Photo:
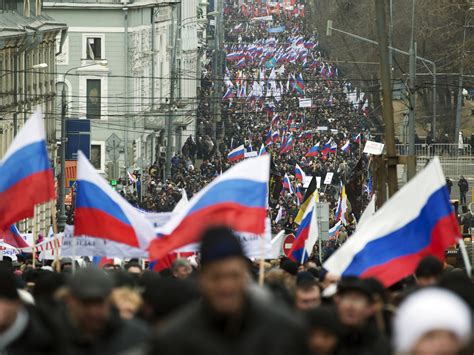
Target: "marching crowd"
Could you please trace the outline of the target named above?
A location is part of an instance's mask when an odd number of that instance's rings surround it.
[[[171,178],[163,182],[164,158],[149,168],[141,207],[146,210],[171,211],[181,197],[181,188],[190,197],[233,164],[227,160],[228,152],[243,144],[246,151],[259,151],[263,145],[266,152],[272,155],[272,177],[270,205],[273,231],[277,232],[283,228],[293,230],[297,227],[291,221],[295,218],[300,202],[295,190],[305,191],[304,181],[298,181],[295,175],[296,163],[300,166],[306,175],[324,178],[329,171],[335,173],[332,182],[325,187],[321,199],[330,202],[331,208],[335,209],[339,192],[339,181],[347,182],[361,155],[362,142],[369,137],[370,122],[363,98],[359,101],[350,98],[352,90],[351,85],[338,77],[337,68],[325,62],[318,44],[316,33],[307,33],[304,22],[304,3],[297,2],[288,8],[283,6],[269,7],[263,3],[254,4],[246,1],[226,1],[224,11],[226,67],[224,96],[219,103],[222,107],[222,121],[214,126],[211,108],[215,86],[210,67],[203,76],[196,138],[189,136],[180,153],[172,158]],[[293,191],[284,190],[283,185],[285,173],[290,177]],[[319,142],[321,151],[312,156],[307,155],[308,150]],[[325,143],[331,143],[338,147],[329,153],[321,152]],[[301,98],[311,98],[311,107],[300,107]],[[282,150],[288,142],[288,146],[284,154]],[[129,201],[138,199],[128,195]],[[281,208],[282,216],[277,215]],[[348,142],[348,148],[342,149]]]
[[[206,231],[202,237],[198,260],[176,259],[171,268],[156,272],[144,269],[139,260],[130,260],[122,266],[105,263],[100,268],[88,267],[72,271],[72,260],[63,259],[60,264],[34,269],[30,259],[14,263],[3,260],[0,267],[0,354],[16,355],[31,354],[137,354],[203,354],[207,355],[236,354],[288,354],[407,354],[432,355],[471,354],[474,350],[472,319],[474,303],[474,285],[463,270],[455,269],[430,256],[421,260],[414,275],[386,289],[375,279],[361,279],[354,277],[335,278],[309,260],[302,266],[286,258],[265,264],[253,263],[245,257],[242,246],[231,230],[224,227],[215,227]]]

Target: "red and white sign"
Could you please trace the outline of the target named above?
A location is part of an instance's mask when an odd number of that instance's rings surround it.
[[[294,234],[289,234],[285,236],[282,246],[283,252],[287,257],[289,257],[289,253],[295,240],[296,239]]]

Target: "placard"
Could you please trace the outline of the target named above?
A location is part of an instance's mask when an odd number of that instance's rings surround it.
[[[324,182],[325,185],[327,185],[331,184],[333,177],[334,173],[332,172],[328,172],[326,175]]]
[[[311,108],[312,106],[312,99],[310,98],[299,98],[299,107],[302,108]]]
[[[375,155],[381,155],[383,151],[384,145],[383,143],[380,143],[372,141],[367,141],[364,148],[364,153]]]
[[[322,178],[320,176],[316,176],[316,179],[317,189],[320,189],[321,187],[321,182]]]
[[[303,188],[307,188],[311,182],[311,181],[313,177],[311,176],[306,175],[304,178],[303,183]]]
[[[244,157],[245,159],[249,158],[253,158],[258,156],[258,152],[256,151],[252,151],[250,152],[246,152],[244,153]]]

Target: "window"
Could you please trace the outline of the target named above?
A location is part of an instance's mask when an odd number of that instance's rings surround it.
[[[102,46],[101,48],[102,39],[99,37],[87,37],[86,40],[86,59],[91,60],[102,59]]]
[[[91,164],[93,165],[95,169],[100,170],[102,170],[102,145],[100,144],[91,144],[90,159]]]
[[[87,91],[86,98],[87,96],[86,114],[87,119],[101,119],[101,79],[87,79]]]

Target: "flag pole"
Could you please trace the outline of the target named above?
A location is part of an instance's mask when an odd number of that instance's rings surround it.
[[[302,253],[300,263],[302,266],[304,263],[305,254],[306,250],[306,246],[307,240],[305,240]]]
[[[32,240],[32,264],[34,270],[36,267],[36,236],[37,232],[36,219],[36,205],[34,205],[34,211],[33,222],[32,235],[33,233]]]
[[[259,268],[259,285],[262,286],[264,285],[265,267],[264,262],[265,264],[265,235],[262,235],[261,238],[261,250]]]
[[[54,242],[53,240],[54,246],[54,258],[55,268],[57,272],[60,272],[59,247],[58,230],[57,226],[56,213],[56,205],[54,201],[53,200],[51,208],[52,214],[52,224],[54,236]]]
[[[469,260],[468,254],[467,252],[465,243],[463,238],[461,237],[458,242],[466,269],[467,274],[469,278],[471,278],[472,268],[472,266]]]

